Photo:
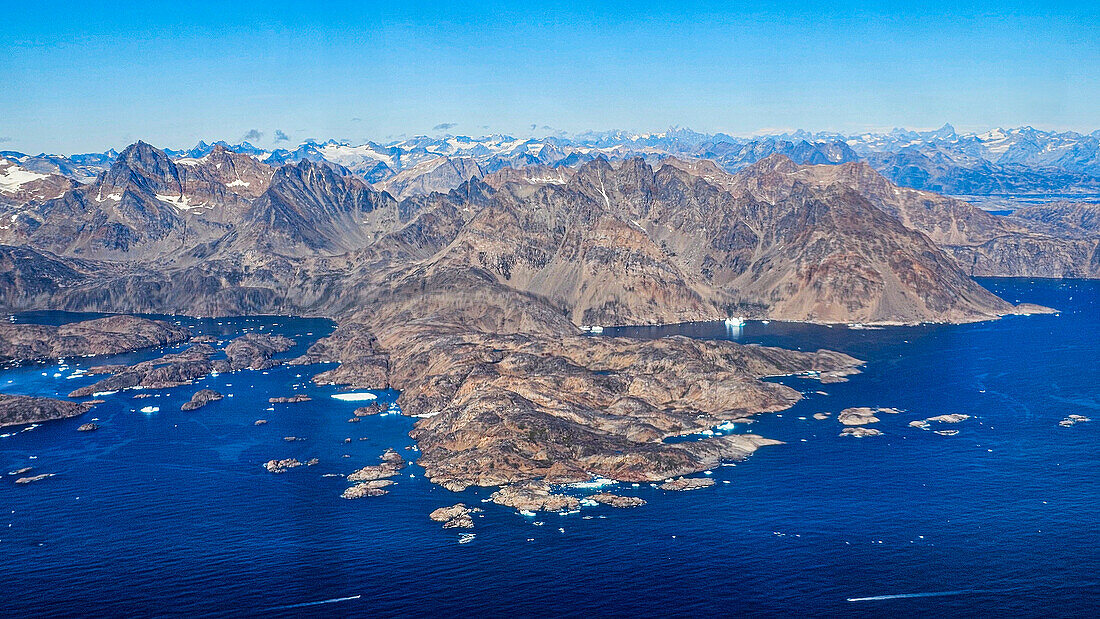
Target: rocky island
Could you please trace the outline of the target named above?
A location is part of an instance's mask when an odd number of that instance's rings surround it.
[[[152,389],[164,389],[192,384],[197,380],[214,373],[227,373],[248,369],[266,369],[278,364],[270,358],[274,354],[289,349],[294,343],[289,338],[249,333],[232,340],[223,348],[226,359],[213,359],[219,351],[208,343],[193,343],[181,352],[167,354],[155,359],[140,362],[130,366],[98,366],[88,369],[88,375],[109,375],[109,377],[71,392],[69,397],[85,397],[95,393],[116,391],[133,388]],[[200,390],[186,406],[198,407],[222,397],[212,390]]]
[[[79,416],[85,413],[92,408],[92,404],[67,401],[51,398],[4,394],[0,394],[0,427],[14,425],[30,424]]]
[[[14,361],[36,361],[48,359],[110,355],[177,343],[187,340],[190,334],[187,329],[166,322],[131,316],[121,315],[71,323],[59,326],[0,322],[0,365]]]
[[[479,508],[470,508],[461,502],[452,506],[448,507],[439,508],[431,512],[429,516],[431,520],[442,523],[443,529],[454,528],[472,529],[474,526],[472,516],[483,511]]]
[[[181,410],[186,411],[191,411],[202,407],[209,403],[223,399],[223,395],[215,390],[207,389],[202,389],[195,393],[190,400],[181,406]]]

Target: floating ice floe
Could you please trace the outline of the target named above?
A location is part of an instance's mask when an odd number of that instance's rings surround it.
[[[731,431],[735,429],[735,425],[732,421],[727,421],[715,427],[718,430],[727,431]]]
[[[536,513],[532,511],[528,510],[521,510],[520,509],[519,514],[525,517],[535,517]]]
[[[614,480],[596,476],[588,482],[577,482],[569,485],[574,488],[583,489],[590,489],[601,488],[615,485],[619,483]]]
[[[92,397],[100,397],[115,394],[119,392],[117,390],[113,390],[111,391],[106,391],[96,392],[92,393]]]
[[[368,392],[361,392],[357,393],[345,393],[333,394],[331,397],[338,400],[345,401],[365,401],[378,399],[376,395]]]
[[[140,409],[140,412],[145,413],[154,413],[159,412],[160,408],[155,406],[147,406]]]
[[[596,507],[600,504],[598,502],[591,499],[584,498],[586,499],[581,499],[579,504],[583,507]]]

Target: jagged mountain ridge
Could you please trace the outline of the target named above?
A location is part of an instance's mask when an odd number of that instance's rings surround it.
[[[230,149],[274,166],[306,160],[334,162],[371,183],[380,183],[395,175],[440,158],[471,159],[486,172],[529,165],[574,166],[602,156],[614,161],[639,156],[652,162],[667,157],[711,159],[731,173],[773,154],[784,154],[800,164],[845,163],[863,159],[896,184],[957,195],[1100,193],[1100,130],[1089,134],[1038,130],[1030,127],[961,134],[948,124],[934,131],[893,130],[887,133],[845,134],[803,131],[746,138],[676,129],[658,133],[634,134],[620,131],[527,139],[496,135],[474,138],[464,136],[418,137],[382,144],[372,142],[308,141],[292,149],[265,150],[244,142]],[[14,152],[1,153],[34,171],[63,174],[85,184],[107,168],[118,153],[65,156],[50,155],[29,156]],[[200,158],[229,144],[201,142],[191,149],[166,152],[173,158]]]
[[[128,296],[142,290],[141,311],[179,311],[180,300],[197,311],[259,311],[332,313],[336,305],[350,312],[389,290],[436,296],[441,309],[450,301],[426,287],[440,281],[452,296],[544,304],[577,324],[659,323],[722,318],[730,313],[823,321],[903,322],[984,319],[1013,309],[971,281],[923,235],[907,227],[850,187],[797,185],[803,188],[771,202],[728,190],[738,184],[720,169],[670,160],[656,168],[637,158],[613,165],[600,157],[566,175],[548,167],[531,174],[500,170],[484,182],[474,178],[453,192],[398,201],[337,166],[305,160],[275,170],[266,189],[256,199],[229,191],[225,172],[229,150],[180,163],[142,142],[127,149],[95,185],[74,190],[41,208],[42,223],[20,243],[63,256],[106,258],[130,270],[91,290],[63,291],[70,306],[105,308],[126,306]],[[191,200],[224,200],[235,208],[195,208]],[[244,154],[239,167],[262,166]],[[464,282],[472,291],[459,291],[456,282]]]

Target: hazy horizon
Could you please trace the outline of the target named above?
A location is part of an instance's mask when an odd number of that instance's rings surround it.
[[[1100,82],[1091,68],[1100,65],[1100,8],[1035,2],[966,2],[943,14],[935,5],[888,2],[870,9],[848,2],[821,5],[794,2],[766,8],[757,5],[703,2],[673,9],[616,2],[568,8],[488,2],[426,3],[336,3],[318,7],[280,1],[236,3],[229,7],[196,2],[184,11],[176,4],[103,2],[84,6],[16,5],[8,8],[0,32],[0,71],[10,86],[0,91],[0,149],[64,153],[103,151],[139,140],[176,146],[214,137],[234,143],[244,139],[271,145],[278,129],[294,145],[306,138],[385,141],[446,131],[468,134],[576,133],[610,127],[641,133],[679,124],[703,132],[742,135],[800,129],[854,133],[897,127],[937,127],[949,121],[962,132],[1021,126],[1089,133],[1100,116]]]
[[[620,129],[589,130],[573,133],[559,131],[551,133],[537,130],[516,134],[490,133],[467,133],[438,130],[425,133],[394,136],[389,139],[378,139],[367,136],[359,139],[330,136],[304,138],[299,141],[274,137],[280,130],[266,131],[255,129],[260,136],[245,135],[238,139],[228,139],[221,137],[201,137],[192,142],[164,144],[140,137],[129,142],[109,145],[101,149],[78,152],[59,152],[22,150],[10,147],[10,143],[0,142],[0,152],[21,152],[27,155],[47,155],[70,156],[122,150],[140,141],[164,150],[183,151],[192,149],[203,143],[211,145],[223,142],[231,146],[238,146],[247,143],[259,149],[270,151],[281,149],[294,150],[307,144],[323,144],[331,141],[356,146],[372,143],[381,146],[390,146],[417,139],[441,140],[451,138],[467,138],[474,141],[481,141],[500,136],[520,140],[536,140],[559,139],[567,141],[580,141],[619,134],[629,134],[631,138],[656,137],[672,131],[689,131],[710,136],[723,135],[742,140],[758,140],[787,137],[799,132],[815,135],[834,133],[842,137],[852,138],[861,135],[886,135],[896,131],[927,133],[936,131],[950,124],[960,136],[979,135],[998,130],[1011,131],[1028,127],[1041,131],[1057,133],[1077,133],[1083,136],[1096,133],[1099,129],[1077,131],[1069,129],[1049,128],[1033,125],[991,127],[967,130],[949,123],[935,127],[906,127],[876,128],[858,132],[843,132],[802,128],[778,129],[766,129],[753,133],[701,132],[690,127],[674,126],[662,130],[640,131],[628,131]]]

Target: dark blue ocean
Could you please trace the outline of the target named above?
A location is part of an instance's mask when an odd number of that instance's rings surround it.
[[[540,514],[543,527],[509,509],[479,502],[489,490],[453,494],[427,482],[416,465],[408,468],[387,496],[349,501],[339,497],[347,482],[324,473],[349,473],[393,446],[409,459],[411,419],[397,414],[346,422],[359,403],[331,399],[334,389],[311,386],[307,378],[327,366],[287,367],[222,375],[141,400],[120,392],[82,417],[46,424],[0,438],[0,616],[136,615],[632,615],[1097,616],[1100,605],[1100,281],[983,280],[1004,298],[1058,307],[1060,315],[1020,316],[981,324],[860,330],[775,322],[729,331],[721,323],[606,332],[651,338],[676,333],[805,349],[832,348],[868,361],[864,372],[846,383],[824,385],[800,378],[780,379],[808,394],[797,407],[740,429],[787,441],[785,445],[763,448],[745,462],[714,469],[717,486],[696,492],[666,493],[647,486],[621,489],[650,501],[639,509],[586,508],[576,515]],[[173,318],[199,332],[229,337],[250,329],[291,335],[300,344],[280,357],[293,357],[334,327],[328,321],[263,317],[207,320]],[[106,363],[98,357],[59,370],[56,363],[0,371],[0,392],[60,396],[95,378],[67,378],[75,368]],[[904,409],[876,424],[886,435],[860,439],[838,436],[840,424],[811,416],[852,406],[883,406]],[[430,510],[462,500],[486,508],[468,544],[426,517]],[[908,421],[946,413],[971,414],[950,437],[907,427]],[[320,458],[320,464],[274,475],[260,467],[268,458]],[[189,413],[178,408],[202,386],[233,396]],[[6,472],[26,466],[55,477],[17,487]],[[309,403],[268,405],[267,398],[303,392],[314,397]],[[82,315],[47,313],[18,317],[29,322],[74,320]],[[1069,413],[1095,419],[1069,428],[1057,425]],[[152,358],[164,350],[118,356],[112,362]],[[98,432],[76,433],[76,426],[97,419]]]

